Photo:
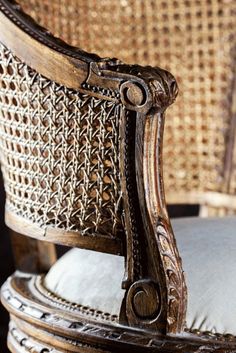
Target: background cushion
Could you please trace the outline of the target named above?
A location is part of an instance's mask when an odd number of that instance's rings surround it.
[[[230,333],[236,335],[236,217],[218,218],[204,218],[193,217],[172,220],[172,224],[183,263],[188,289],[187,328],[222,333]],[[118,256],[99,253],[87,250],[73,249],[63,256],[51,269],[45,279],[45,284],[48,289],[67,300],[97,309],[118,316],[124,292],[120,287],[124,272],[124,258]]]
[[[227,217],[225,218],[193,218],[177,219],[172,222],[182,260],[187,282],[188,290],[187,325],[188,328],[221,333],[231,333],[236,335],[236,217]]]

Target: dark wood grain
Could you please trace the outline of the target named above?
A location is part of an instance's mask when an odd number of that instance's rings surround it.
[[[122,286],[126,290],[120,312],[120,316],[116,321],[108,314],[68,302],[47,291],[43,284],[43,276],[18,272],[9,279],[2,288],[2,302],[11,315],[11,320],[8,343],[12,352],[64,352],[173,352],[188,353],[207,352],[230,353],[236,350],[235,338],[216,335],[192,334],[186,331],[185,322],[187,302],[187,291],[180,258],[167,210],[163,182],[163,168],[162,153],[165,111],[175,100],[178,90],[175,79],[169,72],[157,67],[134,65],[126,65],[117,59],[103,58],[69,46],[60,40],[55,38],[24,14],[14,1],[0,0],[0,40],[11,60],[19,61],[29,73],[33,70],[39,86],[44,79],[68,101],[68,94],[75,94],[83,110],[83,104],[87,103],[90,109],[103,104],[104,113],[107,102],[113,104],[119,113],[118,126],[112,126],[115,135],[119,135],[118,143],[109,150],[118,146],[118,155],[119,163],[108,161],[114,169],[119,168],[119,182],[113,184],[113,189],[121,188],[115,210],[119,209],[121,216],[121,231],[114,235],[98,232],[100,223],[92,221],[93,231],[85,233],[86,225],[84,219],[80,222],[83,226],[73,230],[74,223],[66,227],[59,227],[63,217],[58,217],[56,223],[50,224],[50,211],[38,213],[39,217],[34,218],[34,204],[29,213],[24,213],[24,207],[11,211],[10,198],[19,197],[13,193],[9,196],[6,213],[6,222],[14,232],[14,245],[18,269],[28,271],[32,260],[31,272],[39,272],[48,269],[55,260],[54,243],[111,253],[125,256],[124,278]],[[6,190],[9,190],[9,164],[3,164]],[[93,143],[86,147],[89,151],[85,158],[91,159],[90,150],[99,143],[95,133],[91,138]],[[95,183],[94,190],[86,190],[86,200],[94,191],[99,198],[105,197]],[[52,124],[46,113],[48,105],[43,111],[47,119],[47,135],[53,134]],[[21,134],[17,129],[16,136],[6,126],[6,130],[13,146],[14,138]],[[48,182],[46,191],[54,193],[56,188]],[[52,108],[52,113],[58,111],[63,112],[63,104]],[[37,154],[31,148],[29,155],[39,162]],[[105,220],[105,230],[115,228],[108,222],[109,218]],[[40,202],[47,203],[48,209],[55,203],[53,199]],[[66,218],[65,201],[60,213]],[[71,202],[72,211],[76,212],[78,208]],[[41,89],[40,94],[47,95],[47,89]],[[88,101],[88,97],[95,97],[96,101]],[[22,175],[17,180],[23,186]],[[79,182],[86,184],[87,176]],[[55,162],[56,158],[52,155],[50,162]],[[22,234],[35,239],[22,238]],[[50,243],[40,243],[39,240],[45,240]],[[43,213],[45,224],[41,223]],[[106,149],[105,143],[100,149]]]
[[[5,305],[11,313],[11,318],[9,342],[9,346],[17,353],[20,346],[20,342],[28,342],[34,346],[47,349],[52,347],[60,352],[84,352],[88,353],[101,352],[162,352],[166,353],[174,352],[185,353],[210,352],[231,353],[235,351],[236,347],[236,341],[235,337],[231,336],[218,335],[216,336],[205,333],[198,336],[187,332],[183,335],[162,335],[152,332],[138,329],[134,329],[117,324],[112,324],[108,319],[93,319],[88,316],[86,312],[71,310],[70,306],[65,305],[56,298],[52,296],[48,302],[43,302],[41,293],[44,289],[42,287],[41,276],[23,275],[16,274],[2,287],[2,299]]]

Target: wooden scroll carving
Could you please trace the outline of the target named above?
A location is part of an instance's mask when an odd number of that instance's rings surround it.
[[[23,275],[20,280],[20,274],[15,273],[4,285],[2,289],[2,301],[11,314],[11,320],[9,329],[8,344],[13,351],[26,352],[35,352],[39,353],[46,352],[94,352],[131,352],[135,353],[139,352],[166,353],[174,352],[183,353],[196,353],[205,352],[230,353],[235,352],[236,340],[233,335],[225,335],[213,334],[209,332],[199,332],[194,334],[186,330],[184,335],[159,335],[154,332],[143,332],[143,330],[123,326],[116,323],[115,325],[105,318],[99,320],[90,320],[90,315],[88,315],[88,308],[85,308],[83,313],[80,308],[73,308],[64,302],[60,302],[57,298],[47,297],[46,301],[43,300],[42,276]]]
[[[115,102],[121,106],[120,141],[121,182],[123,203],[123,216],[126,238],[124,242],[124,253],[126,257],[126,267],[123,283],[126,293],[121,311],[120,321],[131,326],[135,326],[162,333],[168,332],[173,333],[180,332],[183,328],[185,323],[186,301],[186,289],[181,262],[166,209],[163,184],[162,167],[162,146],[164,123],[164,110],[175,100],[177,93],[176,81],[170,73],[158,68],[125,65],[116,59],[102,59],[96,56],[68,46],[60,40],[54,38],[47,32],[21,13],[20,8],[12,1],[0,0],[0,19],[1,23],[0,40],[24,62],[42,75],[58,83],[102,99]],[[42,57],[47,61],[47,65],[43,62]]]
[[[88,78],[83,88],[99,92],[98,82],[102,87],[107,86],[114,88],[115,92],[104,90],[103,94],[110,98],[114,96],[122,101],[123,109],[121,129],[121,166],[124,207],[124,221],[127,238],[126,272],[123,283],[123,288],[127,289],[126,296],[121,313],[122,320],[126,320],[131,325],[152,329],[162,332],[176,333],[181,331],[185,324],[186,302],[187,292],[180,258],[166,209],[164,193],[162,169],[162,145],[164,125],[164,110],[175,100],[177,93],[177,85],[175,79],[170,73],[158,68],[125,65],[116,60],[107,59],[98,63],[92,63]]]
[[[162,170],[162,146],[164,123],[164,112],[168,105],[173,102],[177,94],[177,85],[172,75],[165,71],[158,68],[142,67],[134,66],[129,68],[131,73],[141,77],[146,82],[148,89],[143,90],[143,102],[147,91],[151,92],[152,104],[146,114],[141,112],[136,114],[136,118],[134,121],[134,115],[127,111],[124,117],[124,134],[126,150],[124,154],[124,191],[127,240],[127,257],[126,276],[123,286],[127,288],[126,311],[128,322],[132,324],[165,332],[178,332],[182,330],[185,323],[186,301],[187,294],[180,259],[166,210],[164,194]],[[135,146],[132,150],[132,140]],[[135,102],[139,101],[135,96]]]

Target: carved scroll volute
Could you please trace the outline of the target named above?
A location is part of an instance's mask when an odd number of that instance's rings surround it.
[[[186,306],[186,288],[180,259],[166,209],[163,186],[162,167],[162,145],[164,122],[164,111],[175,99],[177,92],[176,82],[171,74],[158,68],[144,67],[137,65],[126,65],[115,59],[106,58],[90,62],[87,78],[81,85],[81,90],[100,98],[114,101],[123,106],[120,126],[121,152],[120,156],[122,197],[124,206],[124,224],[127,240],[126,269],[123,283],[126,293],[121,310],[121,322],[162,333],[171,332],[180,332],[184,325]]]
[[[115,59],[103,59],[97,62],[90,63],[89,71],[86,81],[81,85],[82,89],[92,91],[94,95],[115,101],[123,106],[120,127],[121,146],[120,147],[121,183],[124,208],[124,223],[127,241],[126,267],[123,285],[126,293],[121,310],[120,321],[127,324],[164,333],[168,332],[173,333],[181,331],[185,323],[186,301],[186,289],[181,262],[166,209],[163,184],[162,167],[162,146],[164,123],[164,110],[175,100],[177,93],[176,81],[171,74],[158,68],[144,67],[137,65],[126,65]]]
[[[166,209],[164,193],[162,169],[162,148],[164,124],[164,111],[174,100],[177,94],[177,85],[172,75],[165,71],[157,68],[153,69],[149,67],[143,68],[137,66],[132,68],[132,73],[143,79],[147,83],[148,91],[152,97],[152,105],[147,114],[142,112],[135,114],[136,118],[128,111],[123,119],[123,125],[130,138],[125,141],[125,146],[129,145],[132,134],[132,130],[135,131],[135,155],[125,152],[126,159],[124,168],[129,170],[128,174],[124,175],[125,192],[124,201],[126,208],[125,220],[127,235],[127,260],[126,277],[124,283],[127,289],[126,302],[126,316],[129,324],[164,333],[168,332],[172,333],[179,332],[183,329],[185,323],[186,303],[186,287],[180,258]],[[142,104],[141,99],[134,96],[133,103]],[[132,159],[135,159],[135,167],[131,171]],[[127,97],[129,106],[133,96],[131,91],[131,98]],[[132,173],[136,175],[135,180],[130,177]]]
[[[127,138],[121,154],[123,199],[125,207],[125,226],[127,234],[127,265],[124,286],[127,290],[124,307],[126,319],[130,325],[153,329],[160,332],[178,332],[183,327],[186,307],[186,289],[180,259],[166,210],[164,197],[161,159],[164,117],[163,113],[167,106],[174,100],[176,93],[176,83],[172,76],[165,71],[156,68],[125,65],[115,59],[101,59],[95,55],[89,55],[80,50],[75,52],[59,41],[54,39],[26,19],[22,19],[17,7],[5,6],[2,2],[0,14],[3,25],[0,37],[4,44],[10,42],[15,53],[20,58],[46,77],[53,80],[56,72],[57,82],[71,88],[76,89],[102,99],[107,99],[123,106],[123,121],[121,135],[122,139]],[[13,41],[12,33],[16,34],[23,39],[20,46],[18,41]],[[45,65],[45,60],[41,60],[41,50],[46,55],[42,55],[50,65]],[[134,141],[128,138],[135,136]],[[130,151],[135,150],[134,156]]]

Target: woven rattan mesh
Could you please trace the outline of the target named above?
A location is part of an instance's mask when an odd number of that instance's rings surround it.
[[[44,78],[21,62],[8,51],[5,47],[0,45],[0,70],[1,74],[0,91],[0,132],[1,160],[7,197],[7,209],[41,225],[50,225],[69,230],[75,230],[87,235],[94,233],[111,236],[118,235],[121,229],[120,212],[119,159],[119,105],[88,96],[66,88]]]
[[[167,196],[172,196],[176,193],[186,193],[190,190],[203,191],[207,190],[236,193],[236,170],[231,178],[230,184],[225,178],[225,160],[227,152],[227,141],[230,128],[232,89],[236,63],[235,51],[236,43],[235,27],[236,5],[236,0],[162,0],[158,1],[148,0],[121,0],[117,1],[109,0],[56,0],[52,2],[48,0],[20,0],[25,10],[44,26],[48,27],[53,33],[74,45],[79,46],[89,51],[95,52],[103,56],[116,56],[127,62],[155,65],[168,69],[176,76],[180,89],[180,94],[175,104],[169,109],[166,127],[164,149],[165,181]],[[177,200],[182,203],[187,200]]]

